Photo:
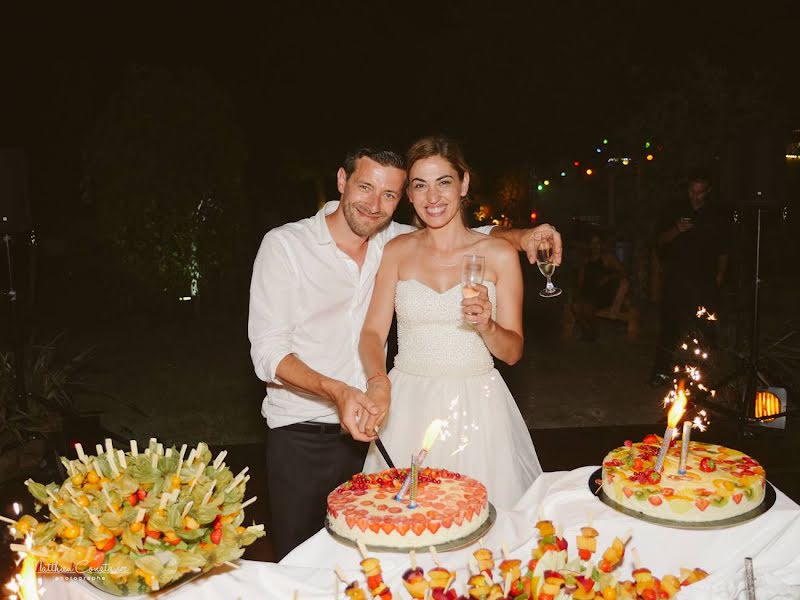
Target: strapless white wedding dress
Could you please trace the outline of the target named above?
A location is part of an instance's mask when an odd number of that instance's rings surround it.
[[[511,509],[542,471],[528,429],[510,392],[494,365],[492,356],[478,333],[462,319],[460,285],[439,293],[414,279],[397,283],[395,301],[398,335],[398,353],[389,376],[392,383],[392,399],[389,413],[380,430],[380,437],[397,467],[409,467],[412,454],[420,450],[425,430],[435,418],[447,422],[442,435],[433,446],[423,466],[449,469],[478,479],[486,485],[491,502],[498,508]],[[365,463],[364,472],[375,472],[388,468],[377,449],[372,443]],[[493,309],[496,313],[496,292],[493,282],[487,285]]]

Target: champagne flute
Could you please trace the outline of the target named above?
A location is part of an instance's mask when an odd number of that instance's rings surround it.
[[[477,255],[464,255],[462,259],[461,272],[462,295],[466,298],[476,297],[480,292],[473,286],[476,284],[482,284],[485,264],[485,257]]]
[[[553,285],[551,278],[556,268],[553,262],[553,249],[552,244],[548,241],[539,242],[537,249],[537,265],[540,271],[547,279],[546,287],[540,291],[539,295],[546,298],[559,296],[563,290]]]

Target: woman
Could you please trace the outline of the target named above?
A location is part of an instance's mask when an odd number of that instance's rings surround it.
[[[523,285],[518,255],[507,242],[467,229],[461,209],[470,184],[469,170],[458,146],[447,138],[438,136],[421,139],[408,150],[409,197],[422,226],[418,231],[397,237],[386,246],[360,340],[359,352],[370,381],[368,393],[379,405],[387,405],[391,394],[392,406],[380,430],[381,439],[398,465],[409,465],[412,453],[419,451],[426,428],[435,418],[446,421],[445,429],[429,455],[425,465],[452,470],[475,477],[488,487],[490,500],[498,507],[510,510],[542,471],[529,433],[514,400],[499,373],[494,368],[492,356],[512,365],[520,359],[523,350],[522,317]],[[462,256],[475,254],[485,257],[484,285],[474,285],[463,298],[460,279]],[[395,309],[398,323],[398,353],[391,373],[386,376],[384,348]],[[373,444],[363,469],[370,473],[387,468]]]
[[[581,266],[578,275],[578,292],[576,301],[572,305],[573,314],[580,329],[580,339],[584,341],[594,341],[597,336],[595,326],[595,313],[598,309],[611,308],[619,312],[629,288],[629,283],[625,275],[625,268],[612,252],[607,249],[602,238],[598,233],[591,236],[588,255]]]

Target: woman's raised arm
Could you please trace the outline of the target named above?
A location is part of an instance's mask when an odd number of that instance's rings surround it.
[[[380,425],[388,412],[390,401],[390,384],[386,371],[385,345],[391,325],[395,307],[394,302],[396,286],[398,280],[399,248],[404,243],[399,239],[394,239],[386,245],[376,278],[370,305],[363,325],[359,343],[359,353],[367,378],[367,394],[377,405],[380,411],[378,414],[368,416],[366,427],[367,435],[374,435],[376,426]]]

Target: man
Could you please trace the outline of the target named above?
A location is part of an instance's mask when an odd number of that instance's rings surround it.
[[[672,381],[673,354],[678,341],[686,335],[700,305],[715,311],[719,300],[719,291],[727,273],[730,236],[728,220],[711,202],[712,185],[709,175],[699,169],[689,174],[687,198],[672,209],[660,230],[658,242],[662,257],[663,277],[660,330],[650,382],[655,387]]]
[[[271,230],[264,237],[253,267],[248,330],[255,373],[267,384],[267,395],[261,407],[269,427],[267,442],[268,478],[272,515],[271,540],[279,560],[323,525],[327,495],[335,486],[361,470],[371,437],[364,429],[369,416],[379,423],[387,407],[378,407],[365,392],[369,387],[386,384],[379,378],[367,381],[358,352],[359,339],[384,246],[391,238],[414,229],[390,220],[403,195],[406,173],[403,159],[393,151],[362,149],[348,156],[336,175],[341,201],[327,203],[315,216]],[[525,249],[533,263],[539,238],[551,238],[558,263],[561,259],[561,239],[552,227],[543,225],[531,230],[503,230],[493,233],[507,238],[516,248]]]

